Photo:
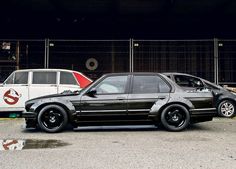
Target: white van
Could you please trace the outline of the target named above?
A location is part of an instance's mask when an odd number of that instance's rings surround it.
[[[71,70],[57,69],[28,69],[26,70],[19,70],[15,71],[5,80],[3,84],[0,84],[0,112],[15,112],[24,111],[25,101],[38,97],[51,94],[55,94],[60,93],[67,90],[73,91],[80,90],[90,84],[93,81],[81,73],[76,71]]]

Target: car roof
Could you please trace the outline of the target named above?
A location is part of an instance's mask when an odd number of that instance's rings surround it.
[[[23,69],[19,70],[15,70],[14,72],[24,72],[37,71],[60,71],[73,72],[77,72],[77,71],[65,69]]]
[[[152,72],[123,72],[121,73],[108,73],[104,74],[105,76],[120,75],[151,75],[156,74],[154,75],[160,74],[162,73]]]

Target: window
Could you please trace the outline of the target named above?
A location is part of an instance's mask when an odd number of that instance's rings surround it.
[[[5,83],[6,84],[28,84],[28,72],[17,72],[13,74],[9,77]]]
[[[154,76],[154,75],[152,76],[134,76],[133,81],[132,93],[136,94],[147,93],[165,93],[170,91],[170,87],[158,76]]]
[[[121,93],[125,93],[126,86],[127,80],[127,76],[117,76],[115,77],[108,77],[98,84],[96,88],[97,94],[108,94],[112,93],[116,94]]]
[[[191,87],[195,88],[200,87],[204,87],[204,85],[200,79],[194,77],[181,75],[175,75],[174,78],[175,78],[175,82],[180,86],[185,87]]]
[[[77,83],[72,73],[68,72],[60,72],[60,84],[66,84],[73,85],[77,85]]]
[[[56,77],[57,73],[55,72],[33,72],[33,84],[56,84]]]

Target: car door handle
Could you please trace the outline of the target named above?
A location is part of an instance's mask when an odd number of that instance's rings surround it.
[[[117,97],[117,100],[125,100],[125,97]]]

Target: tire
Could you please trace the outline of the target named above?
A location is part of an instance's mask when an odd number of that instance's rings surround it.
[[[66,112],[61,106],[55,105],[48,105],[44,107],[40,110],[40,111],[38,115],[37,121],[39,126],[43,131],[51,133],[54,133],[62,131],[66,126],[68,122],[68,117]]]
[[[172,131],[180,131],[185,129],[190,123],[190,114],[188,110],[183,106],[178,104],[173,104],[168,106],[162,111],[161,116],[161,122],[162,124],[167,130]]]
[[[220,102],[220,104],[219,104],[217,109],[218,113],[218,115],[222,117],[231,118],[235,116],[235,112],[236,106],[235,108],[235,103],[231,102],[233,101],[227,100],[223,100],[225,101]]]

